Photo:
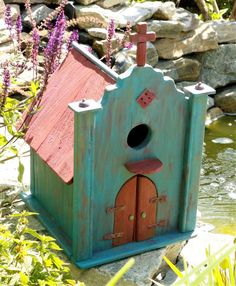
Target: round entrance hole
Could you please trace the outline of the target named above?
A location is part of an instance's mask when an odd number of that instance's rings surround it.
[[[146,146],[150,139],[151,135],[151,131],[149,127],[145,124],[141,124],[131,129],[131,130],[128,135],[127,139],[127,143],[129,147],[136,149],[139,149],[144,147],[145,146]]]

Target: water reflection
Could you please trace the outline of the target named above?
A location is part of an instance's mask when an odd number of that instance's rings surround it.
[[[236,117],[224,116],[206,128],[205,141],[201,179],[200,184],[199,205],[198,207],[201,214],[200,220],[213,224],[215,227],[215,232],[228,233],[236,235]]]

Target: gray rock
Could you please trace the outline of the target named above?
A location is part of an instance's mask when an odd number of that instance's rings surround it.
[[[236,21],[226,21],[222,20],[220,21],[212,21],[211,24],[217,35],[218,43],[223,43],[236,42]]]
[[[137,48],[138,47],[134,46],[130,49],[125,49],[119,52],[115,55],[115,63],[113,67],[113,71],[114,70],[119,74],[120,74],[126,71],[128,68],[134,64],[136,64],[136,52]],[[154,67],[157,64],[158,60],[158,55],[156,50],[153,44],[149,42],[148,41],[147,48],[147,64],[148,64]]]
[[[11,9],[11,16],[13,21],[17,21],[16,20],[18,16],[19,14],[20,16],[20,6],[16,4],[9,4],[9,5]]]
[[[5,9],[5,5],[3,1],[1,0],[0,1],[0,62],[3,62],[9,58],[9,55],[7,54],[15,52],[15,47],[11,38],[10,33],[5,24],[4,15]],[[20,13],[20,10],[19,5],[10,5],[12,20],[15,21]]]
[[[200,79],[201,81],[206,83],[214,88],[226,86],[228,84],[236,82],[236,57],[235,59],[236,52],[236,44],[224,44],[219,46],[216,50],[207,52],[201,55],[201,59],[202,67]]]
[[[183,8],[179,8],[175,10],[177,11],[176,12],[171,19],[179,22],[184,26],[184,30],[182,31],[188,32],[186,31],[191,31],[195,29],[199,26],[201,22],[198,17],[199,16],[188,11]]]
[[[213,107],[215,105],[214,98],[210,97],[211,96],[208,96],[207,103],[207,109],[209,109]]]
[[[105,40],[107,37],[107,29],[103,28],[89,28],[87,31],[90,36],[101,39]]]
[[[6,53],[11,53],[15,51],[15,47],[13,43],[14,42],[8,41],[10,42],[7,42],[0,44],[0,56],[1,56]]]
[[[165,254],[165,248],[161,248],[163,249],[156,250],[154,251],[141,254],[134,257],[135,261],[135,262],[134,266],[124,275],[125,280],[132,281],[137,285],[142,286],[152,285],[152,282],[148,279],[153,277],[157,271],[162,262],[162,258]],[[113,275],[129,260],[127,259],[126,259],[119,262],[112,263],[102,266],[98,268],[98,271],[100,271],[107,274]]]
[[[87,33],[83,31],[80,31],[79,34],[79,41],[82,45],[83,44],[91,46],[93,45],[94,39],[92,36]]]
[[[169,76],[177,82],[180,81],[196,81],[199,77],[200,73],[201,65],[199,61],[188,58],[178,58],[180,59],[169,61],[159,61],[156,66],[158,68],[162,70],[164,74],[165,75]]]
[[[115,56],[115,63],[112,69],[117,73],[120,74],[124,73],[130,67],[135,64],[135,56],[131,55],[128,55],[126,51],[119,51]]]
[[[218,46],[216,33],[213,29],[209,23],[202,23],[198,28],[193,31],[184,33],[183,32],[181,37],[174,39],[160,39],[155,42],[155,46],[158,52],[159,58],[169,59],[173,59],[178,58],[186,54],[189,54],[195,52],[200,52],[207,51],[212,49],[216,49]]]
[[[80,6],[76,5],[75,7],[76,11],[76,15],[78,26],[83,29],[96,28],[107,28],[109,21],[109,19],[112,19],[112,12],[107,11],[104,9],[96,5],[92,5],[88,7]]]
[[[109,8],[113,7],[117,5],[121,5],[125,3],[127,1],[125,0],[102,0],[97,3],[97,4],[102,7],[105,8]]]
[[[1,44],[11,41],[11,39],[10,34],[8,30],[0,30],[0,44]]]
[[[149,278],[153,279],[162,267],[162,263],[164,255],[172,261],[175,262],[185,243],[181,242],[176,244],[168,246],[164,248],[149,252],[138,255],[134,257],[135,263],[133,267],[123,276],[126,281],[133,281],[134,285],[141,286],[150,286],[154,284],[152,282]],[[111,263],[97,268],[97,270],[110,275],[114,275],[125,263],[129,259],[126,259],[119,262]]]
[[[46,5],[42,4],[35,4],[37,5],[32,5],[32,15],[33,19],[37,22],[35,23],[38,24],[44,19],[48,17],[48,16],[53,10],[47,7]],[[23,25],[28,26],[26,27],[31,27],[30,19],[27,12],[25,10],[22,15]]]
[[[74,1],[83,5],[88,5],[93,3],[99,0],[76,0]]]
[[[187,35],[184,33],[185,34],[182,33],[184,28],[182,23],[181,23],[177,21],[169,20],[171,21],[155,20],[151,20],[147,22],[148,26],[148,30],[156,32],[157,38],[180,38],[184,35]]]
[[[215,96],[215,105],[220,108],[226,113],[236,113],[236,85],[233,85],[233,86],[226,88],[222,91],[218,92],[217,93]]]
[[[30,0],[30,3],[33,4],[58,4],[62,1],[60,0]],[[5,0],[3,1],[7,4],[15,3],[20,4],[24,4],[25,2],[25,0]]]
[[[153,17],[153,19],[164,20],[170,20],[175,13],[176,11],[175,4],[173,2],[169,1],[166,2],[162,4],[154,14]]]
[[[148,42],[147,45],[147,54],[146,63],[154,67],[157,65],[158,61],[158,54],[156,50],[154,45],[150,42]],[[131,56],[132,55],[136,60],[136,55],[137,47],[135,44],[132,48],[127,51],[127,54]]]
[[[131,26],[135,26],[138,22],[143,21],[150,19],[162,4],[159,1],[155,2],[147,2],[149,1],[141,3],[135,3],[126,7],[121,8],[121,7],[114,8],[110,9],[104,9],[97,5],[91,5],[86,7],[77,5],[76,8],[77,19],[79,27],[84,29],[105,27],[105,29],[112,18],[115,21],[116,27],[125,27],[129,21]]]
[[[205,125],[208,126],[215,121],[223,116],[224,116],[224,114],[222,110],[218,107],[214,107],[209,109],[208,109],[205,122]]]
[[[1,19],[4,15],[5,8],[5,4],[3,0],[0,0],[0,17]]]
[[[106,54],[107,46],[107,40],[95,40],[93,44],[93,49],[97,52],[100,57],[102,57]],[[111,47],[113,55],[116,50],[116,52],[121,48],[120,41],[117,39],[119,38],[113,38],[111,41]]]
[[[76,14],[75,9],[73,2],[71,2],[71,1],[67,3],[64,9],[65,14],[69,19],[73,19],[76,18]]]

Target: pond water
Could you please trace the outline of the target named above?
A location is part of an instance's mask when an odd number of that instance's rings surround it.
[[[201,173],[199,203],[198,208],[200,212],[200,216],[199,220],[214,225],[214,232],[221,233],[226,233],[236,235],[236,116],[224,116],[216,121],[206,128],[203,161]]]

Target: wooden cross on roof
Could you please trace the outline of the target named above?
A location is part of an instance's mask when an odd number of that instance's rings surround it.
[[[143,22],[137,24],[137,33],[132,33],[130,36],[130,41],[133,43],[137,43],[137,49],[136,58],[137,66],[144,66],[146,62],[146,42],[149,41],[155,41],[156,37],[156,33],[154,32],[147,32],[147,23]]]

